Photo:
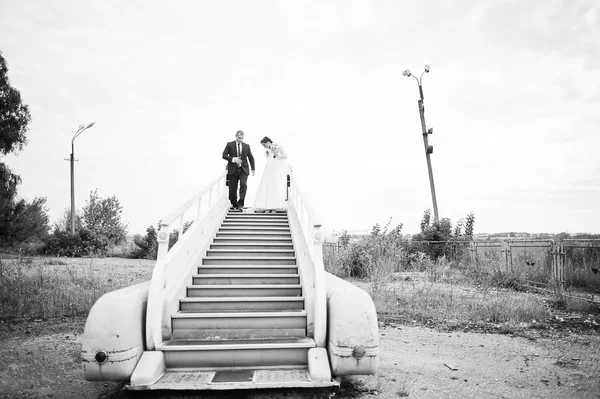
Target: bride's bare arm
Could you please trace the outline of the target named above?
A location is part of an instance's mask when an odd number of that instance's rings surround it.
[[[278,158],[282,160],[288,159],[287,158],[288,156],[286,151],[284,147],[278,144],[278,151],[279,149]]]

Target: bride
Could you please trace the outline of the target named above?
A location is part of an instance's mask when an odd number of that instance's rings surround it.
[[[275,143],[268,137],[264,137],[260,142],[266,150],[265,153],[266,163],[260,184],[259,184],[253,206],[254,210],[272,210],[285,208],[287,182],[286,175],[288,168],[286,160],[287,155],[283,147],[279,144]]]

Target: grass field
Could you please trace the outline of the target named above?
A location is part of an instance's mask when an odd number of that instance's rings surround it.
[[[78,258],[18,257],[8,258],[0,256],[0,319],[29,318],[46,318],[62,316],[86,315],[96,300],[105,293],[127,286],[150,280],[155,261],[114,258]]]
[[[451,262],[430,263],[427,272],[403,274],[393,273],[393,265],[383,263],[373,269],[370,278],[352,281],[369,292],[373,298],[381,321],[392,321],[406,323],[461,325],[484,323],[503,324],[506,328],[545,321],[550,315],[551,297],[500,287],[507,282],[494,281],[494,276],[474,269],[467,271],[454,268]],[[116,258],[88,258],[0,257],[0,319],[45,319],[61,316],[85,316],[99,297],[105,293],[124,287],[150,280],[155,261]],[[571,303],[574,311],[593,311],[587,303]]]
[[[285,396],[294,399],[356,398],[378,396],[387,399],[402,397],[560,397],[596,398],[597,389],[600,318],[575,321],[566,316],[564,326],[557,322],[549,297],[501,287],[472,270],[469,276],[447,264],[431,264],[427,272],[394,274],[385,263],[374,269],[369,279],[350,279],[352,283],[370,292],[376,304],[380,323],[381,363],[378,375],[345,377],[340,391],[284,390],[244,393],[243,397],[261,399]],[[0,397],[56,397],[67,398],[96,397],[119,399],[130,397],[123,392],[121,382],[86,382],[81,377],[81,342],[86,316],[95,300],[104,293],[150,279],[154,262],[112,258],[70,258],[0,258],[0,349],[9,367],[0,367]],[[173,399],[180,396],[158,393],[152,397]],[[459,367],[459,371],[450,371],[443,363],[450,363]],[[224,395],[203,393],[203,397],[218,399]],[[584,304],[577,312],[582,313],[591,310]],[[491,332],[503,334],[478,334],[478,332]]]

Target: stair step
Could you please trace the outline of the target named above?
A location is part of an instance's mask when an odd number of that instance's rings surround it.
[[[260,249],[208,249],[207,252],[207,257],[294,257],[295,253],[294,249],[274,249],[270,250]]]
[[[287,217],[287,213],[286,211],[280,212],[245,212],[235,211],[231,211],[226,214],[229,215],[237,216],[250,217],[266,217],[264,216],[273,217]]]
[[[256,339],[224,340],[205,340],[183,339],[174,339],[166,341],[159,345],[158,349],[165,351],[208,350],[231,350],[260,349],[271,348],[275,349],[298,348],[312,348],[317,346],[311,337],[294,337],[292,338],[278,338]]]
[[[243,244],[247,243],[262,244],[291,244],[292,242],[291,237],[281,237],[278,233],[277,235],[273,235],[269,238],[264,238],[256,237],[256,235],[243,236],[241,235],[237,236],[225,237],[221,237],[219,236],[215,237],[213,243],[215,244],[236,243]]]
[[[291,232],[267,232],[245,231],[218,231],[215,238],[233,238],[244,239],[275,240],[279,239],[284,240],[291,240]]]
[[[300,283],[299,274],[197,274],[199,275],[192,275],[193,285],[234,285],[257,284],[267,285],[282,284],[287,285]]]
[[[247,265],[217,265],[213,266],[198,266],[198,274],[250,274],[248,275],[257,274],[297,274],[298,270],[296,265],[263,265],[259,266]]]
[[[290,220],[286,217],[270,217],[272,216],[264,217],[253,217],[231,216],[226,216],[224,220],[226,222],[232,222],[255,223],[253,222],[262,223],[272,223],[277,224],[281,223],[288,224]]]
[[[261,231],[265,230],[272,231],[270,230],[277,231],[285,231],[291,228],[288,226],[271,225],[261,226],[252,223],[246,224],[235,224],[221,225],[221,228],[219,230],[225,231],[228,230],[256,230]]]
[[[255,265],[259,266],[266,265],[296,265],[296,257],[284,257],[274,256],[270,257],[250,256],[242,256],[238,257],[232,256],[223,256],[221,257],[205,257],[201,260],[203,265]]]
[[[225,218],[223,224],[235,224],[239,223],[246,224],[256,224],[261,225],[265,224],[270,225],[270,224],[275,225],[289,225],[288,220],[283,218],[279,219],[254,218],[250,219],[244,218]]]
[[[186,340],[176,339],[166,342],[158,347],[164,352],[166,368],[231,367],[242,367],[257,366],[261,367],[280,366],[306,366],[308,362],[308,349],[316,347],[314,340],[310,338],[295,337],[286,338],[255,340],[226,340],[216,341]]]
[[[227,313],[237,312],[260,311],[260,312],[273,311],[286,311],[300,309],[304,309],[304,297],[209,297],[203,298],[182,298],[180,301],[180,312],[229,312]]]
[[[225,219],[222,224],[224,226],[237,225],[264,226],[288,227],[290,225],[286,219],[276,220],[262,220],[234,219]]]
[[[250,221],[259,220],[278,221],[282,221],[289,222],[287,215],[271,215],[267,214],[259,215],[230,214],[225,217],[224,221],[225,220],[239,220]]]
[[[292,367],[268,367],[240,368],[232,369],[228,368],[224,369],[217,368],[189,371],[176,371],[171,368],[154,384],[141,387],[126,386],[125,389],[164,390],[216,390],[282,388],[316,388],[340,386],[336,380],[322,382],[310,380],[306,366]]]
[[[218,232],[227,233],[243,233],[245,234],[253,232],[256,233],[290,233],[290,228],[288,227],[259,226],[253,225],[245,226],[239,225],[233,226],[235,225],[227,226],[223,225],[219,228]]]
[[[300,297],[302,293],[301,285],[297,284],[288,285],[278,284],[273,285],[229,285],[225,286],[221,285],[193,285],[187,286],[187,297],[266,297],[264,296],[273,297],[285,296],[292,297]]]
[[[267,242],[263,243],[249,242],[245,243],[241,242],[231,243],[214,242],[210,245],[210,249],[221,250],[244,250],[248,249],[257,250],[293,250],[293,244],[290,239],[290,243],[281,243]]]
[[[171,316],[173,339],[179,339],[226,340],[237,339],[257,339],[283,337],[304,337],[306,333],[307,320],[305,310],[296,310],[283,312],[243,312],[221,313],[178,313]]]

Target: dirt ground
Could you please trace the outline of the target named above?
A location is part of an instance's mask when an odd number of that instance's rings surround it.
[[[85,317],[51,319],[47,321],[6,322],[0,323],[0,352],[3,358],[0,364],[0,398],[125,398],[129,397],[178,398],[273,398],[308,399],[367,398],[371,397],[392,398],[404,397],[417,398],[600,398],[600,334],[571,334],[567,328],[549,336],[543,331],[530,330],[525,336],[520,336],[456,331],[450,332],[421,326],[389,325],[381,327],[381,362],[378,375],[347,378],[343,380],[341,389],[240,391],[198,394],[193,392],[137,394],[122,391],[123,383],[88,382],[82,379],[80,349]],[[457,369],[453,371],[447,365]]]

